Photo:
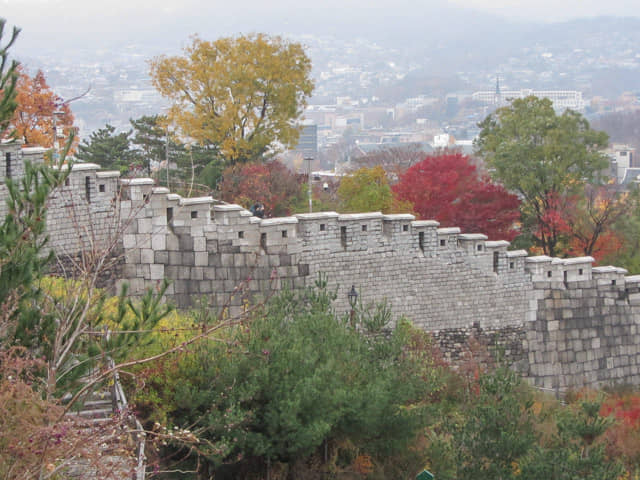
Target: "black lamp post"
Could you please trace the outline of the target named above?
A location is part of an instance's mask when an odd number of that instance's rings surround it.
[[[352,327],[354,327],[354,321],[355,307],[357,303],[358,294],[356,290],[354,285],[353,284],[347,296],[351,308],[350,313],[350,322]]]

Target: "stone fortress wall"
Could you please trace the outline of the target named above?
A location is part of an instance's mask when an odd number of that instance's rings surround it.
[[[348,312],[347,293],[354,285],[363,304],[387,299],[396,317],[403,315],[433,334],[447,355],[456,359],[472,334],[503,349],[507,359],[537,386],[560,390],[613,383],[640,384],[640,276],[625,276],[626,270],[613,267],[593,267],[591,257],[564,259],[528,256],[524,250],[509,250],[507,241],[488,241],[485,235],[461,233],[458,228],[440,228],[436,221],[416,221],[412,215],[314,213],[262,220],[238,205],[221,204],[210,197],[184,198],[158,186],[150,179],[119,179],[117,172],[102,172],[93,164],[76,164],[66,185],[53,195],[47,226],[53,248],[60,256],[117,242],[124,263],[119,282],[129,282],[131,294],[137,295],[166,278],[172,281],[166,295],[180,307],[189,308],[201,296],[214,308],[227,307],[232,315],[242,311],[248,299],[265,296],[284,287],[297,288],[312,284],[323,272],[338,295],[334,306],[337,312]],[[2,161],[8,149],[19,158],[37,153],[3,144]],[[0,174],[8,173],[0,161]]]

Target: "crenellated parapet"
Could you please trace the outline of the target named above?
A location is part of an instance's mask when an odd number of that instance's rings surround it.
[[[51,195],[47,224],[52,247],[59,256],[110,249],[122,256],[122,267],[118,272],[119,282],[127,282],[134,296],[166,279],[171,281],[166,297],[181,307],[190,307],[201,297],[213,309],[226,309],[232,314],[241,312],[249,302],[285,288],[300,288],[311,284],[323,273],[337,296],[333,306],[337,314],[350,312],[347,294],[354,286],[363,305],[386,300],[396,317],[407,316],[417,325],[433,333],[448,358],[458,359],[472,335],[505,351],[510,362],[540,387],[560,389],[626,381],[640,386],[640,276],[627,276],[627,270],[608,266],[593,267],[593,257],[559,258],[528,256],[525,250],[512,250],[509,241],[489,239],[483,233],[463,232],[458,227],[443,227],[434,220],[416,220],[413,215],[379,213],[342,214],[335,212],[308,213],[279,218],[258,218],[239,205],[227,204],[210,197],[184,198],[146,178],[122,179],[118,172],[102,172],[96,164],[75,163],[66,183]],[[6,176],[19,180],[25,160],[42,161],[44,149],[23,149],[17,144],[0,144],[0,196],[6,195]]]

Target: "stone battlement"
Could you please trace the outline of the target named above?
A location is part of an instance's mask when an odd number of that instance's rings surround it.
[[[525,250],[510,250],[508,241],[489,241],[483,233],[462,233],[458,227],[441,228],[435,220],[417,220],[409,214],[386,215],[379,212],[352,214],[324,212],[265,219],[257,218],[241,206],[226,204],[211,197],[183,198],[145,178],[120,179],[118,172],[102,172],[95,164],[75,164],[65,185],[51,195],[47,224],[50,244],[59,257],[114,247],[123,258],[117,281],[129,283],[132,295],[139,295],[165,278],[171,281],[166,297],[181,307],[191,307],[197,298],[204,297],[212,309],[227,308],[231,314],[240,313],[248,300],[262,298],[283,288],[300,288],[312,284],[321,273],[327,275],[329,287],[336,290],[335,312],[349,312],[347,293],[354,285],[363,304],[387,300],[396,319],[403,315],[434,335],[449,358],[458,358],[469,336],[478,336],[507,353],[508,359],[538,386],[562,389],[616,382],[640,383],[640,276],[627,276],[626,270],[615,267],[593,267],[593,257],[561,259],[544,256],[529,257]],[[43,149],[21,149],[19,145],[3,143],[0,147],[0,196],[6,195],[5,177],[18,178],[23,174],[23,160],[42,161]]]

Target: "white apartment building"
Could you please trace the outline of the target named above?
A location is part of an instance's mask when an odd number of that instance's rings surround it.
[[[510,101],[517,98],[525,98],[529,96],[535,96],[541,98],[547,98],[552,101],[554,109],[558,111],[563,111],[567,109],[583,112],[586,104],[580,91],[566,90],[542,90],[522,89],[520,90],[488,91],[480,91],[472,94],[472,100],[488,105],[505,105]]]

